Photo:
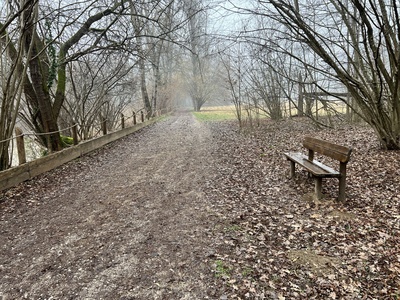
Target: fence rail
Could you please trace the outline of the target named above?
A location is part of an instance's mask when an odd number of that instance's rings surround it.
[[[141,129],[160,120],[160,117],[156,117],[142,122],[129,127],[121,128],[121,129],[90,140],[85,140],[78,144],[50,154],[32,161],[23,163],[22,155],[21,153],[20,165],[0,172],[0,191],[10,188],[22,182],[33,178],[38,175],[53,169],[63,164],[79,157],[92,151],[102,147],[107,144],[117,140]],[[24,134],[18,134],[16,137],[23,138]]]
[[[61,129],[57,131],[44,133],[24,132],[20,128],[16,127],[14,132],[14,136],[0,141],[0,146],[2,143],[9,142],[15,140],[17,148],[18,164],[21,165],[27,162],[25,147],[25,137],[37,137],[49,135],[56,133],[63,133],[69,130],[73,140],[73,145],[77,145],[81,142],[87,140],[85,139],[79,141],[78,134],[78,128],[82,128],[87,125],[75,123],[68,127]],[[124,130],[129,120],[132,120],[131,124],[134,126],[138,124],[137,115],[141,116],[140,117],[140,122],[143,123],[145,122],[145,117],[144,108],[135,111],[137,112],[133,111],[131,117],[126,117],[122,112],[120,115],[120,123],[114,128],[116,129],[120,128]],[[112,120],[104,118],[99,122],[89,124],[92,127],[98,127],[100,132],[105,136],[108,132],[108,122]],[[155,116],[160,116],[162,112],[158,111],[155,114]]]

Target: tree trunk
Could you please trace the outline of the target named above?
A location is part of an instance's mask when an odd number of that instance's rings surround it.
[[[299,85],[298,106],[297,104],[298,110],[298,116],[301,117],[304,115],[304,89],[302,81],[302,78],[300,74],[299,75]]]
[[[1,149],[0,150],[0,171],[8,169],[10,167],[9,154],[9,147],[10,141],[4,141],[6,142],[1,142],[0,145]]]
[[[47,65],[41,61],[41,56],[42,44],[36,33],[34,24],[30,24],[32,20],[31,16],[32,12],[25,14],[25,22],[31,25],[27,27],[27,31],[25,37],[25,49],[28,49],[32,42],[32,57],[29,61],[29,68],[32,87],[32,91],[28,90],[27,92],[34,92],[33,96],[34,99],[28,97],[28,101],[32,101],[34,105],[37,104],[38,112],[40,116],[38,119],[41,120],[43,128],[43,132],[47,134],[44,137],[46,145],[50,151],[58,151],[62,149],[60,135],[57,123],[57,116],[53,116],[53,109],[49,91],[47,84],[47,76],[45,79],[44,75],[48,73],[48,65]]]
[[[141,90],[142,96],[147,118],[152,115],[152,109],[149,96],[148,94],[146,80],[146,73],[144,61],[144,58],[140,57],[139,60],[140,75],[141,81]]]

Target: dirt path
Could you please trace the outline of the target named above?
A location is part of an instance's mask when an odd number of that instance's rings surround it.
[[[210,133],[205,125],[196,121],[191,114],[180,114],[172,117],[78,161],[69,164],[10,191],[0,205],[0,299],[207,299],[206,291],[212,276],[208,259],[212,252],[208,229],[212,227],[213,217],[202,189],[212,173],[212,161],[209,154],[212,143]]]

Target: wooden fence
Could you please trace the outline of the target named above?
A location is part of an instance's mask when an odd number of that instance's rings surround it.
[[[38,175],[58,167],[64,164],[103,146],[135,132],[161,119],[159,117],[151,119],[145,122],[143,114],[141,114],[141,119],[142,123],[137,124],[134,116],[133,126],[125,128],[125,121],[121,119],[122,129],[111,133],[103,132],[103,136],[89,140],[84,141],[78,144],[76,134],[73,134],[74,142],[74,146],[69,147],[57,152],[52,153],[48,155],[26,163],[25,153],[23,147],[24,143],[22,134],[18,134],[17,136],[20,140],[17,139],[18,148],[20,148],[18,153],[20,165],[0,172],[0,191],[10,188],[24,181],[29,180]]]

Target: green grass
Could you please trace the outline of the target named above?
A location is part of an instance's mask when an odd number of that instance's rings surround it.
[[[216,271],[215,275],[217,278],[221,277],[228,278],[230,277],[230,273],[231,271],[228,267],[224,265],[223,261],[219,260],[216,260],[215,263]]]
[[[235,112],[233,107],[231,106],[226,106],[222,107],[208,107],[203,109],[199,112],[192,112],[195,117],[200,121],[206,122],[213,121],[235,120],[236,118]]]
[[[224,230],[226,232],[235,232],[240,230],[242,228],[238,225],[232,225],[228,227],[225,227]]]

